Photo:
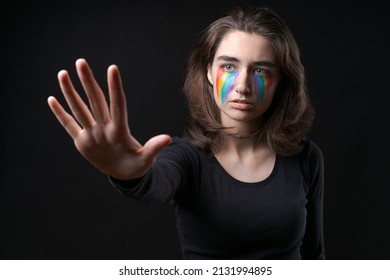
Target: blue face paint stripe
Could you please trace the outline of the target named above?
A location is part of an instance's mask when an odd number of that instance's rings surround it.
[[[254,75],[255,82],[256,84],[257,102],[261,102],[265,99],[264,98],[266,87],[266,82],[264,76]]]

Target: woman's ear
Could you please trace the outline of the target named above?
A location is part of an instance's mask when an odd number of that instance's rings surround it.
[[[213,85],[211,70],[211,66],[212,65],[208,64],[207,69],[207,77],[211,85]]]

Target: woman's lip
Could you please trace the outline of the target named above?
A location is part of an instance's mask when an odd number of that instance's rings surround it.
[[[230,103],[233,108],[236,109],[244,110],[252,108],[254,105],[253,103],[243,100],[232,100]]]

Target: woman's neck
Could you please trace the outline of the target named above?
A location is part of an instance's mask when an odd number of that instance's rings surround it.
[[[226,132],[222,133],[220,144],[217,154],[223,154],[227,155],[236,156],[240,158],[248,156],[255,154],[260,150],[266,149],[268,146],[265,141],[259,139],[259,134],[261,133],[261,129],[250,134],[245,134],[245,137],[243,134],[239,135],[236,133]]]
[[[256,131],[252,132],[238,132],[234,129],[225,129],[224,132],[227,136],[230,136],[236,139],[240,140],[245,139],[249,139],[256,138],[261,131],[261,128],[258,128]]]

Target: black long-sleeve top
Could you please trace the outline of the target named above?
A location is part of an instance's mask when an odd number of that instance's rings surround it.
[[[160,153],[155,163],[145,176],[139,179],[128,181],[119,181],[111,178],[111,182],[125,195],[141,203],[160,203],[171,202],[176,209],[177,226],[184,259],[324,259],[323,216],[323,195],[324,191],[323,158],[321,151],[312,140],[304,140],[304,148],[299,154],[287,157],[277,155],[273,170],[269,177],[262,181],[253,183],[242,182],[229,175],[214,157],[207,156],[197,149],[185,138],[174,137],[172,143]]]

